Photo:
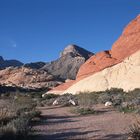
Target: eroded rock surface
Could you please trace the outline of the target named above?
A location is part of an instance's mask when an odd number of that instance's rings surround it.
[[[29,68],[21,67],[15,67],[17,68],[11,67],[9,67],[5,69],[0,71],[0,85],[3,85],[17,87],[29,88],[33,89],[38,88],[36,89],[41,88],[50,88],[55,86],[61,83],[60,81],[56,81],[58,80],[53,76],[45,71],[41,70],[37,70]]]
[[[85,63],[85,61],[93,55],[94,54],[82,48],[75,45],[68,45],[64,50],[64,51],[60,53],[60,58],[55,61],[53,61],[49,64],[45,65],[42,69],[47,71],[53,75],[58,77],[59,78],[64,80],[69,79],[73,80],[74,78],[75,80],[78,71],[81,65]]]

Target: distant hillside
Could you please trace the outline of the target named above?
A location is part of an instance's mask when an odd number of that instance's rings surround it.
[[[35,69],[39,69],[43,67],[46,63],[44,62],[35,62],[33,63],[28,63],[24,64],[24,67]]]
[[[22,66],[23,64],[23,63],[17,60],[4,60],[2,56],[0,56],[0,69],[5,69],[7,67],[14,66],[12,67]]]

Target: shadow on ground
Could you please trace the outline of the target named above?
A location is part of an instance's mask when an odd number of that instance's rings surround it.
[[[97,137],[101,137],[100,140],[124,140],[126,137],[124,135],[118,134],[113,134],[107,135],[102,137],[96,134],[99,134],[101,130],[95,130],[91,131],[85,130],[88,128],[84,128],[84,126],[83,125],[81,129],[80,127],[75,128],[75,122],[81,121],[79,120],[81,119],[76,119],[74,118],[84,117],[84,119],[90,115],[82,116],[77,115],[73,114],[69,115],[60,114],[58,115],[54,113],[55,114],[48,115],[44,115],[42,116],[40,121],[36,122],[33,123],[33,126],[41,126],[45,127],[46,125],[49,129],[51,126],[51,129],[40,130],[36,133],[36,131],[35,134],[37,134],[37,135],[33,135],[31,136],[27,139],[25,140],[70,140],[74,139],[81,140],[79,139],[92,140],[97,140]],[[73,121],[72,127],[74,128],[69,128],[65,129],[64,127],[63,129],[55,128],[58,126],[55,124],[59,124],[58,127],[62,125],[67,125],[68,123],[72,123]],[[96,115],[98,115],[106,113],[110,113],[110,110],[106,110],[108,109],[104,110],[98,110],[99,114]],[[60,107],[49,107],[50,111],[55,108],[62,108]],[[111,111],[113,111],[112,109]],[[52,129],[53,127],[53,131]]]

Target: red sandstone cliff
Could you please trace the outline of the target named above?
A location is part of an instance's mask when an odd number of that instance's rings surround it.
[[[62,91],[67,88],[74,84],[78,81],[82,79],[100,71],[104,69],[115,65],[121,62],[127,57],[128,57],[139,50],[140,50],[140,16],[139,14],[136,18],[127,25],[122,34],[119,38],[113,45],[111,50],[107,51],[100,52],[89,58],[80,68],[77,75],[76,81],[65,83],[55,88],[50,92],[52,92],[57,90]]]

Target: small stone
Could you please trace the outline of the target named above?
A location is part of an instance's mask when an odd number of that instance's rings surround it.
[[[105,103],[105,105],[106,107],[111,106],[112,106],[112,102],[109,101]]]
[[[76,103],[72,100],[70,98],[69,103],[70,103],[75,106],[76,106]]]
[[[58,103],[59,105],[58,100],[55,100],[53,103],[53,105],[58,105]]]

